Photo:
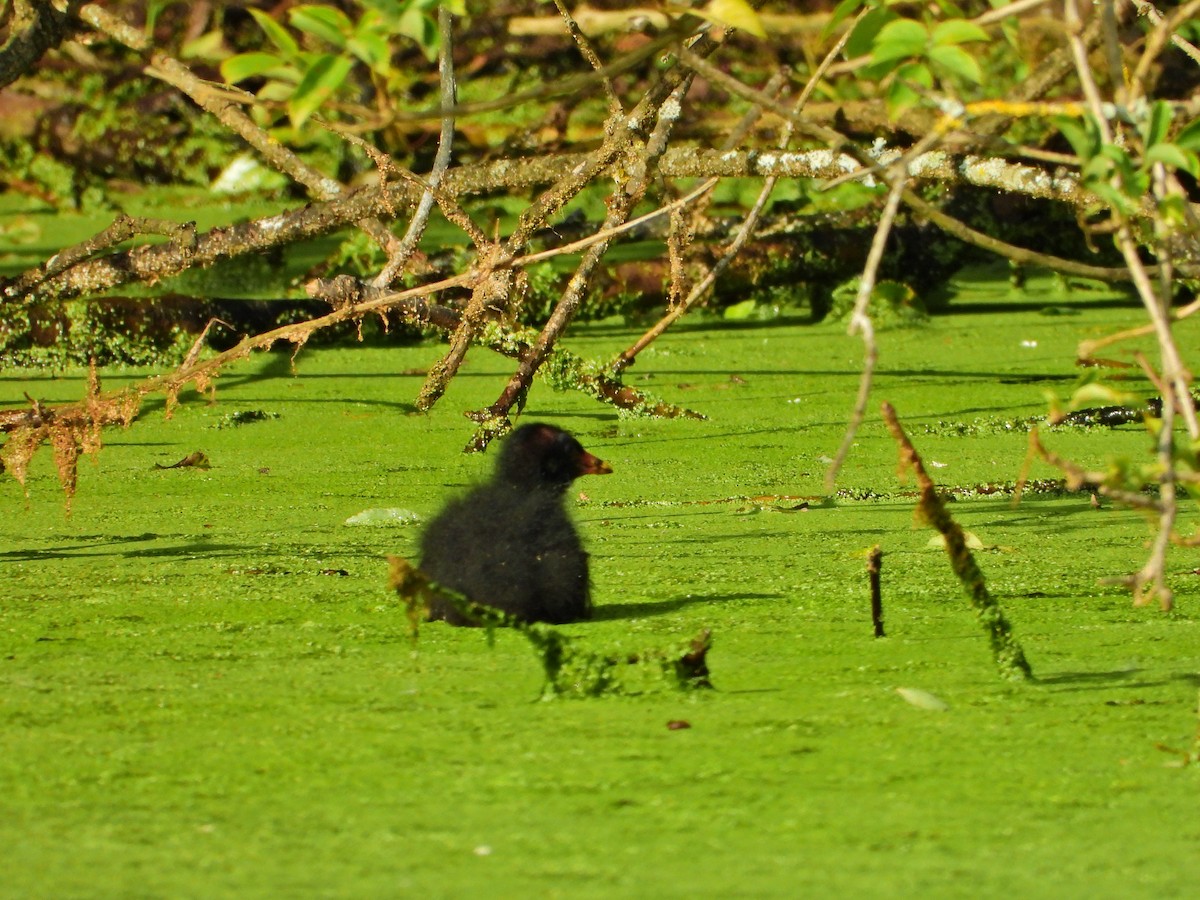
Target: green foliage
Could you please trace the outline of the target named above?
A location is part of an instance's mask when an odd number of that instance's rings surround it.
[[[935,84],[940,82],[944,88],[965,83],[977,86],[984,81],[984,72],[976,55],[962,45],[992,40],[990,35],[977,25],[965,19],[961,10],[949,3],[939,4],[941,13],[947,17],[935,22],[930,15],[923,21],[899,16],[890,5],[873,0],[845,0],[834,11],[831,27],[860,10],[866,11],[847,41],[845,53],[848,58],[870,55],[872,62],[865,74],[881,81],[890,116],[894,118],[927,99]]]
[[[1110,206],[1125,215],[1134,215],[1150,190],[1152,170],[1155,165],[1184,172],[1194,178],[1200,175],[1200,120],[1196,120],[1179,129],[1175,139],[1169,139],[1174,127],[1172,106],[1162,101],[1150,104],[1137,124],[1141,145],[1141,155],[1124,145],[1105,141],[1098,123],[1091,115],[1080,119],[1057,117],[1053,122],[1080,159],[1082,184]],[[1184,220],[1183,197],[1169,196],[1160,201],[1160,212],[1171,222],[1182,224]]]
[[[0,139],[0,166],[9,182],[26,182],[34,194],[59,209],[108,210],[116,204],[108,196],[106,180],[129,180],[143,185],[172,184],[206,185],[228,159],[230,144],[228,133],[213,117],[192,116],[192,108],[164,93],[161,85],[149,79],[126,79],[114,84],[112,72],[90,72],[56,77],[43,83],[60,104],[55,114],[29,133],[19,131]]]
[[[70,366],[85,366],[91,359],[104,366],[178,366],[196,339],[181,322],[171,321],[169,310],[160,310],[157,315],[147,315],[131,302],[74,300],[60,305],[10,306],[0,321],[0,358],[4,365],[32,369],[42,368],[60,370]]]
[[[414,41],[428,59],[436,59],[439,43],[435,19],[439,5],[458,15],[466,14],[463,0],[360,0],[362,14],[355,20],[336,7],[319,4],[299,5],[288,10],[288,23],[296,36],[268,13],[252,8],[248,10],[260,27],[272,49],[244,52],[225,59],[220,66],[222,75],[231,85],[253,78],[266,79],[258,94],[260,98],[284,102],[291,126],[298,128],[339,93],[347,91],[350,74],[360,65],[387,84],[399,75],[392,63],[394,38],[403,37]]]
[[[883,280],[874,285],[867,311],[877,328],[911,327],[924,324],[928,319],[928,314],[920,298],[910,286],[901,282]],[[861,281],[856,277],[833,289],[829,314],[830,321],[843,321],[848,319],[855,305]]]
[[[1051,423],[1081,421],[1080,414],[1097,413],[1116,408],[1125,408],[1135,412],[1150,440],[1147,457],[1136,459],[1128,453],[1109,454],[1100,470],[1103,474],[1102,487],[1128,494],[1157,494],[1162,482],[1163,470],[1157,451],[1163,424],[1158,412],[1161,407],[1161,399],[1146,403],[1144,399],[1120,386],[1109,383],[1095,370],[1089,370],[1079,378],[1069,398],[1064,404],[1053,391],[1045,391],[1049,409],[1048,419]],[[1180,489],[1194,501],[1200,502],[1200,491],[1197,487],[1198,455],[1200,446],[1184,438],[1173,441],[1171,454]],[[1149,508],[1141,510],[1153,523],[1158,513]]]

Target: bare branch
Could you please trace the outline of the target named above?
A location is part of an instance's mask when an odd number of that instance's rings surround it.
[[[899,447],[901,472],[912,470],[920,488],[919,515],[942,535],[952,569],[966,591],[980,623],[988,635],[994,659],[1003,676],[1016,680],[1032,678],[1032,671],[1021,646],[999,604],[988,591],[984,577],[968,547],[961,527],[955,522],[938,495],[936,486],[927,473],[919,454],[904,431],[891,403],[883,403],[882,418]]]
[[[51,3],[34,0],[14,0],[3,45],[0,49],[0,87],[8,85],[28,72],[48,49],[56,47],[69,38],[79,29],[74,17],[79,5],[78,0],[72,0],[61,10]]]
[[[609,115],[620,115],[623,108],[610,77],[604,73],[604,67],[590,41],[580,28],[576,20],[572,14],[561,0],[553,0],[572,38],[578,47],[581,53],[599,77],[609,100]]]
[[[458,101],[453,59],[453,31],[451,13],[444,5],[438,9],[439,43],[439,69],[441,89],[441,103],[444,113],[442,120],[438,146],[427,182],[429,186],[421,195],[404,236],[390,253],[388,263],[374,279],[374,286],[381,288],[389,286],[403,269],[416,249],[425,230],[435,199],[435,189],[439,188],[451,161],[456,121],[450,111]],[[482,242],[475,238],[476,247],[482,247]],[[470,222],[464,211],[462,218]]]
[[[875,233],[861,279],[855,305],[851,314],[848,334],[862,333],[864,348],[864,361],[857,395],[843,440],[826,474],[825,485],[828,492],[833,491],[838,473],[851,448],[864,417],[878,354],[875,340],[873,323],[867,311],[888,237],[905,190],[906,180],[902,170],[897,172],[885,207]]]

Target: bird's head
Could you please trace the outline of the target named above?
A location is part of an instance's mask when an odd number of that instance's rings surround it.
[[[526,488],[549,487],[564,491],[576,477],[589,474],[608,474],[613,471],[609,465],[584,449],[580,443],[568,432],[548,424],[528,424],[516,429],[503,441],[497,466],[498,477],[515,486]]]

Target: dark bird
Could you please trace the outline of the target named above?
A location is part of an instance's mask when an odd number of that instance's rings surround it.
[[[421,540],[421,569],[433,580],[474,600],[532,622],[566,623],[589,618],[592,611],[589,589],[588,558],[565,507],[565,494],[572,481],[584,474],[611,474],[612,467],[585,450],[571,434],[548,424],[528,424],[517,429],[503,441],[492,480],[453,501],[430,523]],[[430,617],[456,625],[478,625],[444,601],[434,602]]]

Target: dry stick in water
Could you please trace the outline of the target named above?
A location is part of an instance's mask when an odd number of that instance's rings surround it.
[[[867,562],[867,569],[869,580],[871,607],[871,613],[875,638],[885,637],[882,610],[881,587],[881,568],[883,553],[879,545],[875,545],[868,551]]]
[[[967,546],[962,529],[951,517],[937,493],[936,486],[927,473],[915,448],[903,430],[892,405],[886,402],[882,406],[882,414],[889,430],[900,447],[900,469],[912,468],[920,489],[919,514],[943,535],[952,569],[966,590],[979,620],[988,634],[994,658],[1003,676],[1015,680],[1032,678],[1031,669],[1015,636],[997,601],[988,592],[983,575]]]

